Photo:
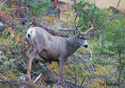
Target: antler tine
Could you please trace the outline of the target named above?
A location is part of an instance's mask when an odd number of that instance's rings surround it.
[[[93,14],[93,23],[91,27],[92,28],[90,28],[86,31],[87,35],[89,31],[93,30],[97,30],[97,28],[94,28],[94,26],[99,16],[99,14],[98,14],[96,19],[95,20],[94,11]]]
[[[74,23],[76,28],[77,28],[76,19],[78,15],[78,13],[76,13],[75,19]]]
[[[94,27],[95,23],[97,20],[99,16],[99,13],[96,18],[96,20],[94,15],[93,13],[93,22],[92,26]]]
[[[81,27],[82,25],[83,24],[79,25],[76,27]]]
[[[77,28],[82,26],[82,23],[81,25],[77,25],[76,22],[77,16],[78,18],[79,13],[76,13],[75,19],[74,23],[77,30],[80,32],[81,31]]]
[[[92,27],[90,28],[86,31],[86,33],[87,35],[89,31],[93,30],[97,30],[97,28]]]

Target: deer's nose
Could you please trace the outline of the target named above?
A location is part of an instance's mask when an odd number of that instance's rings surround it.
[[[89,45],[84,45],[85,48],[89,47],[87,46]]]

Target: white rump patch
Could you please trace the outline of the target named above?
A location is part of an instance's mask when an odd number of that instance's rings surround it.
[[[27,31],[26,37],[29,38],[28,35],[30,35],[30,38],[34,38],[36,35],[36,29],[34,28],[29,28]]]

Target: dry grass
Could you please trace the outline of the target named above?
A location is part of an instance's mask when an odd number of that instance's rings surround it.
[[[118,3],[119,0],[95,0],[96,5],[100,8],[105,9],[103,8],[107,8],[111,6],[116,7]],[[120,5],[119,3],[118,9],[123,10],[125,10],[125,6],[124,3],[125,5],[125,0],[121,0]],[[91,1],[95,1],[93,0],[88,0]]]
[[[97,6],[98,7],[102,9],[107,8],[111,6],[116,7],[118,3],[119,0],[84,0],[89,2],[92,3],[95,1],[95,2]],[[118,9],[123,10],[125,11],[125,0],[121,0],[121,1],[119,5]],[[73,1],[69,0],[60,0],[58,1],[62,1],[71,5],[73,4]],[[76,0],[77,2],[82,0]]]

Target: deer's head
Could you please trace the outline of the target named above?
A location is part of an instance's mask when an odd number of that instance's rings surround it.
[[[75,32],[74,33],[77,37],[77,42],[78,42],[80,46],[82,46],[86,48],[88,47],[87,38],[88,37],[90,37],[94,35],[94,32],[89,33],[91,32],[89,31],[96,30],[98,29],[96,28],[94,28],[95,22],[97,21],[99,14],[95,20],[94,13],[93,14],[93,23],[89,29],[84,33],[79,30],[78,27],[79,27],[83,26],[81,25],[78,26],[76,23],[76,19],[78,15],[78,12],[75,17],[75,23],[74,21],[75,27]]]

